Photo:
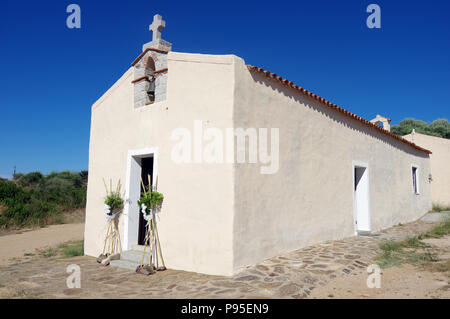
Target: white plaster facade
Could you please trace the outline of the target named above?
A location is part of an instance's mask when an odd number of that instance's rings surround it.
[[[450,140],[448,139],[432,136],[415,132],[404,136],[404,138],[432,151],[433,152],[430,156],[430,161],[432,178],[431,187],[431,196],[433,204],[437,204],[443,206],[450,207]]]
[[[135,108],[133,87],[134,69],[130,68],[92,107],[88,190],[85,237],[85,254],[96,257],[102,250],[106,224],[103,212],[104,189],[102,178],[116,182],[119,178],[126,187],[125,199],[131,199],[120,218],[119,227],[124,249],[132,248],[136,243],[138,209],[134,199],[138,186],[132,178],[140,168],[133,163],[135,157],[153,153],[157,160],[158,191],[162,192],[165,197],[158,225],[164,258],[168,268],[218,275],[232,275],[240,269],[279,254],[324,241],[355,235],[354,168],[359,165],[367,166],[368,204],[370,231],[376,231],[396,224],[416,220],[431,208],[430,185],[427,178],[430,172],[429,154],[331,108],[318,101],[261,74],[249,70],[241,58],[231,55],[223,56],[169,52],[167,56],[168,70],[166,100]],[[195,120],[202,120],[203,127],[228,128],[279,128],[279,169],[277,173],[265,175],[260,173],[260,164],[214,163],[177,164],[171,160],[171,151],[175,143],[170,136],[175,128],[192,128]],[[420,195],[412,192],[411,164],[419,167]]]

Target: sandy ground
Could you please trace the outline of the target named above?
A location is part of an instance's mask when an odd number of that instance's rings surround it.
[[[18,258],[23,257],[25,253],[34,253],[36,249],[55,246],[61,243],[73,240],[81,240],[84,236],[84,223],[78,223],[76,224],[72,224],[52,225],[47,227],[4,236],[0,236],[0,265],[5,265],[10,263],[12,258]]]
[[[336,278],[313,290],[308,298],[325,298],[332,299],[345,298],[386,299],[399,298],[403,299],[418,298],[429,298],[450,299],[450,271],[449,262],[450,236],[446,236],[441,238],[424,239],[423,242],[440,249],[439,259],[444,266],[438,271],[431,271],[437,268],[435,263],[429,263],[424,266],[414,266],[406,264],[381,270],[381,288],[367,288],[368,273],[364,271],[347,276]]]
[[[407,264],[400,266],[383,269],[381,275],[381,288],[367,288],[367,280],[369,275],[364,267],[355,269],[346,275],[342,275],[335,278],[330,277],[316,285],[307,298],[319,298],[334,299],[345,298],[384,299],[398,298],[402,299],[421,298],[429,298],[450,299],[450,235],[439,238],[431,238],[422,240],[436,251],[439,261],[426,263],[422,266],[415,266]],[[21,233],[0,236],[0,266],[10,264],[12,258],[24,259],[24,253],[35,253],[36,249],[56,246],[60,243],[84,238],[84,223],[73,223],[71,224],[55,225],[35,230],[28,230]],[[19,285],[15,280],[23,281],[28,282],[28,290],[44,286],[46,296],[66,297],[66,291],[58,285],[65,282],[66,271],[61,272],[61,268],[67,261],[36,256],[30,258],[31,263],[19,265],[5,266],[0,281],[0,299],[2,289],[15,291]],[[130,297],[135,292],[148,287],[149,283],[141,280],[132,281],[133,272],[107,267],[102,271],[111,271],[106,274],[99,273],[97,263],[86,257],[79,257],[77,263],[82,263],[88,283],[97,282],[92,287],[83,289],[83,294],[74,296],[92,298]],[[172,274],[166,277],[151,277],[155,290],[150,292],[151,296],[167,297],[166,293],[172,293],[172,297],[181,294],[183,298],[195,296],[210,297],[214,295],[206,289],[228,291],[235,289],[236,296],[241,295],[237,287],[245,284],[234,279],[228,282],[221,278],[218,283],[206,276],[202,281],[197,277],[202,275],[184,272],[167,271],[163,275]],[[286,297],[285,290],[298,289],[298,282],[293,283],[300,277],[284,277],[286,281],[272,289],[282,297]],[[339,248],[354,250],[357,246],[356,243],[366,242],[370,239],[363,237],[346,239],[352,245]],[[414,230],[418,234],[416,223],[391,229],[414,235],[406,228]],[[264,274],[260,271],[272,272],[272,268],[264,266],[266,270],[257,270],[263,276],[247,283],[260,287]],[[48,278],[34,275],[41,272],[59,274]],[[285,274],[284,265],[278,258],[275,265],[283,270],[280,274]],[[309,249],[305,255],[312,259],[315,253]],[[338,248],[328,246],[329,252],[339,252]],[[101,292],[98,285],[102,280],[106,280]],[[115,295],[111,294],[111,284],[116,285]],[[320,252],[316,254],[320,256],[325,253],[319,244]],[[130,281],[128,285],[120,285],[124,282]],[[192,287],[185,282],[195,283]],[[264,286],[274,284],[263,282]]]
[[[433,298],[446,299],[450,298],[450,287],[448,275],[444,273],[436,272],[422,271],[410,265],[402,265],[404,266],[384,269],[381,276],[381,288],[368,288],[366,283],[368,276],[367,272],[339,278],[328,282],[325,286],[319,287],[313,290],[309,298],[320,298],[335,299],[344,298],[383,299],[394,299],[399,298],[403,299],[418,298]]]

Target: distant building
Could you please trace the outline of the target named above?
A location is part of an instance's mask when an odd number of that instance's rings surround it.
[[[430,156],[431,174],[430,178],[432,179],[431,186],[431,196],[433,204],[438,204],[442,206],[450,206],[450,139],[432,136],[419,133],[414,131],[410,134],[404,136],[404,138],[432,151]]]

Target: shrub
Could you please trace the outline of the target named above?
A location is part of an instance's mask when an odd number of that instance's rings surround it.
[[[0,205],[1,209],[0,220],[0,227],[17,227],[39,225],[61,221],[61,212],[74,209],[85,207],[86,199],[86,192],[87,188],[81,173],[65,171],[63,172],[53,172],[47,175],[43,175],[38,172],[34,172],[27,174],[18,173],[14,175],[13,181],[0,181]]]
[[[390,132],[401,136],[406,135],[411,133],[413,129],[417,132],[420,133],[450,139],[450,122],[446,119],[438,119],[430,123],[425,122],[420,120],[416,120],[411,118],[407,118],[399,123],[399,125],[393,125]]]
[[[21,175],[20,177],[16,178],[17,183],[23,187],[30,187],[39,183],[40,183],[43,177],[43,175],[39,172],[32,172],[30,173]]]
[[[84,184],[86,185],[88,180],[88,171],[86,170],[84,170],[79,173],[81,177]]]

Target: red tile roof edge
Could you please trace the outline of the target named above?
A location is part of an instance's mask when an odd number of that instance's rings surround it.
[[[168,51],[156,49],[154,48],[149,48],[145,49],[132,63],[131,66],[133,66],[149,51],[153,51],[161,53],[168,53]]]
[[[339,112],[349,117],[361,122],[366,125],[384,134],[394,138],[419,150],[432,155],[432,152],[413,143],[376,125],[357,115],[348,111],[329,101],[299,86],[288,80],[281,77],[276,74],[258,67],[250,65],[246,65],[249,71],[255,71],[264,75],[268,78],[273,79],[284,85],[292,88],[307,96],[320,102],[326,106]]]

